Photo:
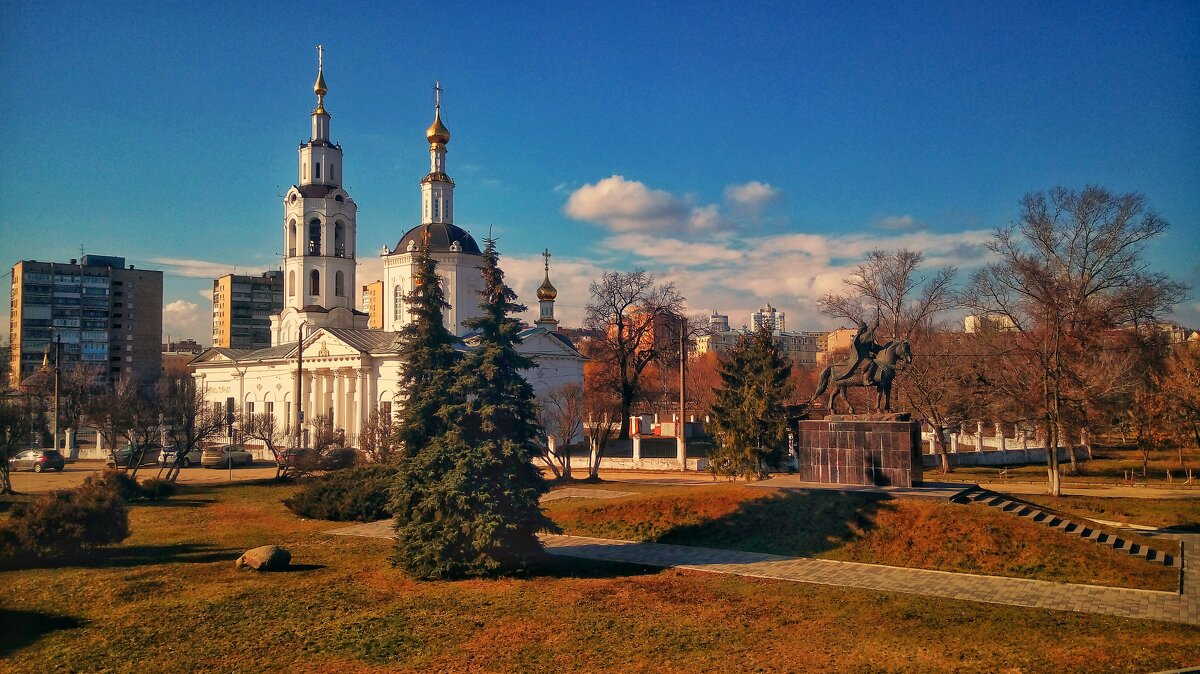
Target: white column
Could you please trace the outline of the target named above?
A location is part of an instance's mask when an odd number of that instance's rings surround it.
[[[950,434],[950,453],[958,453],[959,449],[959,442],[960,438],[958,432],[954,432]]]
[[[356,402],[355,409],[357,410],[358,420],[356,428],[359,433],[366,422],[369,415],[369,404],[371,399],[368,387],[368,368],[362,367],[357,369],[358,383],[356,387]]]
[[[976,444],[977,448],[977,451],[983,451],[984,447],[983,430],[985,424],[981,421],[977,421],[977,440]]]
[[[345,420],[345,377],[341,369],[332,371],[334,395],[333,405],[334,413],[334,427],[348,431]]]
[[[344,414],[347,442],[357,446],[356,438],[360,427],[359,422],[360,397],[355,374],[353,370],[346,370],[343,376],[346,381],[346,400],[344,404]]]
[[[996,435],[998,439],[998,448],[1002,451],[1006,449],[1006,439],[1003,430],[1001,422],[996,422],[995,427]]]

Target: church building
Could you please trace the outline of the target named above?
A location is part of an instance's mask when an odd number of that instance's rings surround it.
[[[396,351],[400,329],[411,320],[404,302],[412,288],[416,250],[427,237],[449,305],[444,318],[447,328],[462,340],[462,349],[470,349],[471,336],[462,323],[479,312],[482,250],[470,233],[454,224],[454,182],[445,170],[450,133],[441,118],[440,84],[436,89],[434,121],[426,132],[430,155],[430,171],[421,181],[421,222],[380,253],[384,261],[382,329],[368,329],[368,315],[353,306],[357,292],[356,204],[343,186],[343,150],[330,140],[330,115],[323,106],[327,90],[321,63],[314,89],[318,104],[311,114],[311,139],[299,147],[299,181],[283,196],[284,308],[271,317],[271,348],[252,350],[211,347],[190,364],[199,387],[212,407],[223,409],[230,399],[246,413],[273,413],[284,430],[296,428],[296,401],[300,400],[306,427],[316,415],[326,415],[345,433],[347,446],[356,446],[356,437],[372,410],[393,413],[398,407],[400,358]],[[557,293],[549,279],[549,251],[545,251],[545,279],[538,291],[539,315],[534,327],[522,331],[519,350],[538,364],[525,374],[539,396],[568,383],[582,384],[584,358],[558,330],[553,308]]]

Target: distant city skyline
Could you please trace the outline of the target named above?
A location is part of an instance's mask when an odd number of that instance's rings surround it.
[[[457,182],[456,223],[482,239],[490,229],[499,239],[502,265],[534,321],[546,247],[562,325],[579,325],[589,282],[606,269],[642,267],[677,283],[694,313],[727,313],[736,328],[767,301],[787,313],[791,331],[837,327],[814,307],[871,248],[925,250],[927,265],[956,264],[964,273],[986,260],[982,246],[993,228],[1012,222],[1025,192],[1090,185],[1141,193],[1173,227],[1147,250],[1154,267],[1193,287],[1191,299],[1170,318],[1200,329],[1200,6],[1185,3],[1142,6],[1041,4],[818,7],[622,4],[504,7],[488,5],[393,8],[385,3],[334,9],[325,5],[151,6],[119,3],[69,7],[0,3],[0,54],[10,103],[0,124],[7,145],[0,172],[7,197],[0,212],[0,255],[6,272],[20,259],[63,262],[86,253],[121,256],[137,266],[164,270],[164,335],[210,342],[212,279],[280,268],[284,193],[296,180],[296,145],[308,137],[317,44],[324,44],[333,140],[345,149],[345,184],[358,204],[359,286],[382,275],[377,250],[419,222],[419,181],[428,169],[424,130],[432,120],[434,80],[444,87],[443,117],[452,134],[446,170]]]

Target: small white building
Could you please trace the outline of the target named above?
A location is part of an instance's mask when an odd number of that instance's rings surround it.
[[[193,375],[210,405],[224,407],[230,399],[247,413],[270,412],[278,417],[283,428],[295,428],[297,399],[308,423],[317,415],[328,415],[352,447],[368,415],[375,409],[391,413],[398,408],[400,357],[396,351],[399,330],[410,321],[404,298],[411,291],[416,248],[426,238],[450,307],[445,314],[446,326],[463,341],[460,348],[471,349],[472,339],[462,322],[477,314],[482,284],[480,247],[469,232],[453,224],[454,181],[446,173],[445,155],[450,134],[440,118],[440,86],[433,123],[426,132],[431,158],[430,172],[421,180],[422,222],[402,235],[394,248],[384,248],[383,329],[368,329],[367,314],[354,308],[353,298],[359,288],[356,277],[356,205],[343,186],[342,148],[329,140],[329,114],[322,105],[327,89],[319,67],[311,139],[299,148],[299,182],[284,195],[284,309],[272,317],[272,347],[254,350],[210,348],[192,362]],[[523,331],[518,349],[538,364],[526,375],[538,396],[572,381],[582,385],[584,358],[558,330],[552,308],[557,293],[549,282],[547,253],[546,279],[538,294],[540,316],[536,326]],[[302,355],[298,341],[303,329]]]

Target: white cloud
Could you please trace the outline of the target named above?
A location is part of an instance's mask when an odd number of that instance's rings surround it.
[[[650,231],[658,232],[681,231],[708,231],[717,228],[722,222],[716,205],[695,207],[689,200],[679,198],[664,190],[651,189],[641,182],[626,179],[618,174],[591,184],[584,185],[572,192],[563,211],[574,219],[594,222],[617,232]]]
[[[202,298],[206,300],[210,303],[212,302],[213,292],[211,288],[204,288],[199,290],[197,294]]]
[[[228,263],[184,258],[162,257],[154,257],[147,261],[161,268],[165,272],[176,275],[193,278],[214,279],[230,273],[246,273],[246,268],[254,265],[241,265],[239,271],[239,265]]]
[[[878,223],[881,228],[889,230],[898,230],[911,229],[921,224],[911,215],[906,215],[897,216],[890,216],[882,218]]]
[[[779,202],[782,197],[782,192],[768,183],[755,180],[740,184],[732,184],[726,187],[724,194],[724,198],[727,204],[736,212],[756,219],[765,209]]]
[[[173,342],[182,339],[194,339],[203,344],[211,343],[212,327],[212,320],[211,307],[203,308],[196,303],[180,299],[166,304],[163,308],[163,335],[170,335]]]

